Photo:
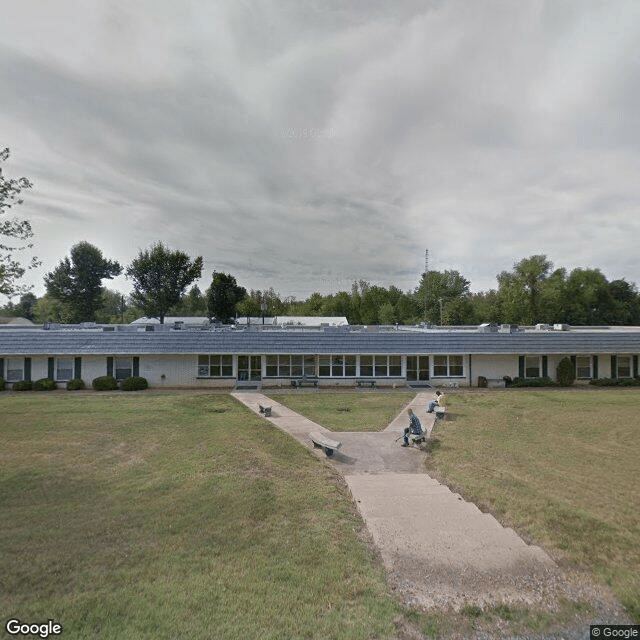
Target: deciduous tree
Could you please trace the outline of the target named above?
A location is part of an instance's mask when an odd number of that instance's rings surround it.
[[[167,311],[173,306],[179,303],[188,286],[201,277],[203,261],[201,255],[192,261],[186,253],[178,250],[173,251],[158,242],[149,249],[140,252],[128,267],[126,273],[127,278],[131,279],[134,288],[131,298],[133,304],[141,309],[147,317],[156,317],[163,324]]]

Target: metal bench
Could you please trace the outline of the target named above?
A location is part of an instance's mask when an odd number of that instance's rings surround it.
[[[271,416],[272,408],[271,406],[267,406],[260,404],[259,405],[259,412],[265,416]]]
[[[334,453],[336,451],[342,447],[342,443],[328,438],[322,434],[317,432],[312,432],[308,435],[312,441],[315,448],[322,448],[324,451],[327,457],[331,457]]]
[[[360,387],[368,385],[373,389],[376,385],[376,380],[374,379],[357,379],[356,382],[357,386]]]
[[[291,385],[296,388],[306,385],[312,385],[317,387],[318,383],[318,378],[314,376],[302,376],[304,377],[292,378],[291,381]]]

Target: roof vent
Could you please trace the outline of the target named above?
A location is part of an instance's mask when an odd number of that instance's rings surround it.
[[[568,331],[569,329],[569,325],[565,324],[555,324],[554,323],[553,328],[555,331]]]
[[[545,331],[550,329],[550,325],[542,323],[535,325],[535,329],[538,331]]]

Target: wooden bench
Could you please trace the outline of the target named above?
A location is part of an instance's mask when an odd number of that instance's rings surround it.
[[[298,388],[305,385],[312,385],[317,387],[318,383],[318,378],[314,376],[305,376],[297,378],[291,378],[291,386]]]
[[[265,416],[271,416],[272,408],[271,406],[267,406],[260,404],[259,405],[259,412]]]
[[[376,385],[376,380],[374,379],[357,379],[356,382],[357,386],[359,387],[363,386],[368,385],[373,389]]]
[[[334,453],[336,451],[342,447],[342,443],[328,438],[322,434],[317,432],[312,432],[308,435],[312,441],[315,448],[323,448],[326,456],[331,457]]]
[[[438,419],[445,419],[446,407],[444,407],[436,406],[434,410],[435,415],[437,420]]]

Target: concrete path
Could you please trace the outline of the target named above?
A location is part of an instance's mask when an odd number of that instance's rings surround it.
[[[482,513],[474,504],[467,502],[424,472],[425,453],[418,449],[401,447],[397,439],[408,422],[406,409],[381,433],[334,433],[257,392],[237,392],[232,395],[259,415],[259,404],[272,406],[272,415],[266,419],[295,438],[343,474],[354,500],[381,555],[392,587],[404,603],[425,608],[452,606],[457,609],[466,604],[536,602],[550,595],[560,580],[560,573],[555,563],[538,547],[526,545],[512,530],[501,526],[491,515]],[[342,448],[330,459],[320,449],[314,449],[309,437],[310,431],[318,431],[342,442]],[[435,396],[431,392],[418,394],[410,404],[428,431],[433,428],[434,416],[425,412],[426,404]],[[446,421],[434,429],[445,428]]]

